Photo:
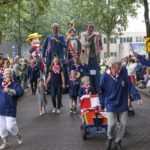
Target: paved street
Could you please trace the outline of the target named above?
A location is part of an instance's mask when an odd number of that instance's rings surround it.
[[[86,142],[82,138],[82,133],[80,127],[81,121],[79,117],[79,113],[71,117],[69,114],[69,99],[67,95],[63,95],[63,102],[64,106],[60,115],[53,114],[50,112],[52,108],[52,104],[48,95],[48,102],[47,109],[48,113],[44,116],[40,117],[38,116],[38,112],[37,101],[35,96],[26,96],[23,100],[19,102],[18,109],[18,114],[17,118],[19,127],[24,139],[24,144],[19,146],[16,142],[15,138],[10,137],[10,141],[11,147],[7,150],[104,150],[106,137],[104,134],[98,135],[90,136]],[[138,106],[136,102],[134,105],[136,116],[128,118],[128,123],[127,130],[125,138],[123,142],[123,146],[125,150],[150,150],[150,99],[146,96],[142,95],[143,99],[145,103],[143,106]]]

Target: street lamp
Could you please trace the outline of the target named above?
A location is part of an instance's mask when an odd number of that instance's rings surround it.
[[[21,0],[18,0],[18,26],[19,24],[18,33],[19,33],[18,40],[18,55],[21,56]]]

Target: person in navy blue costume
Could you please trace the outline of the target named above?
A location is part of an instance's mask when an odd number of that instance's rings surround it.
[[[123,136],[125,132],[127,120],[128,112],[128,97],[129,93],[131,93],[133,97],[134,95],[133,89],[130,85],[131,81],[128,80],[128,76],[126,68],[121,66],[121,61],[117,58],[109,58],[108,63],[109,68],[108,69],[101,77],[100,86],[100,100],[101,108],[103,109],[105,108],[107,112],[108,122],[107,138],[108,137],[106,144],[106,150],[111,150],[111,145],[114,137],[113,132],[114,134],[114,128],[117,120],[118,123],[119,121],[119,127],[117,130],[115,140],[115,149],[118,150],[122,150],[121,142],[123,138]],[[138,104],[143,104],[143,102],[138,95],[135,96],[138,96],[133,98],[136,100],[137,100]]]
[[[94,25],[93,23],[89,23],[87,27],[87,28],[86,32],[81,33],[81,42],[82,48],[80,56],[80,60],[83,66],[85,63],[88,67],[88,75],[90,78],[91,86],[92,84],[95,94],[98,93],[98,85],[97,85],[99,78],[99,59],[100,51],[102,48],[101,41],[100,34],[95,32],[94,31]]]
[[[60,113],[60,109],[62,98],[62,88],[64,88],[65,90],[66,84],[65,86],[65,81],[63,67],[61,66],[60,59],[58,57],[54,57],[53,61],[50,67],[49,74],[47,80],[47,84],[48,84],[50,80],[51,95],[52,99],[53,107],[52,113],[58,113],[58,114]]]
[[[84,74],[84,65],[83,67],[81,63],[80,62],[80,61],[78,57],[75,57],[71,66],[70,67],[69,73],[71,70],[74,70],[78,73],[80,74],[80,79]]]
[[[76,113],[77,102],[77,98],[79,93],[79,89],[80,85],[79,84],[79,80],[77,78],[77,72],[74,70],[73,69],[70,73],[69,86],[69,95],[71,100],[70,105],[70,113],[73,114],[71,113]]]
[[[60,59],[62,64],[65,65],[66,65],[66,61],[65,54],[66,56],[65,48],[67,48],[67,43],[65,37],[61,34],[59,33],[60,27],[58,23],[54,23],[52,26],[53,31],[53,35],[49,35],[47,36],[43,45],[43,52],[42,50],[43,57],[46,57],[46,64],[47,68],[50,66],[52,61],[55,56],[58,56]]]
[[[94,94],[94,90],[92,86],[90,86],[90,80],[89,76],[83,76],[81,79],[81,80],[83,84],[84,85],[80,87],[79,94],[80,99],[83,95]]]
[[[35,95],[36,94],[37,86],[37,81],[40,76],[40,72],[39,68],[36,63],[35,60],[33,60],[32,58],[31,63],[28,68],[28,77],[30,82],[32,93],[32,95]]]
[[[17,104],[18,98],[22,96],[24,94],[24,90],[23,89],[18,82],[14,82],[13,77],[13,71],[9,68],[4,70],[4,78],[0,78],[0,135],[3,140],[3,144],[0,147],[0,149],[4,149],[8,147],[8,138],[9,132],[15,136],[17,136],[18,144],[22,144],[23,141],[22,140],[21,135],[17,126],[16,116],[17,110]]]
[[[141,64],[147,67],[150,67],[150,60],[146,59],[144,55],[139,55],[139,54],[135,52],[133,53],[136,58],[138,59]]]

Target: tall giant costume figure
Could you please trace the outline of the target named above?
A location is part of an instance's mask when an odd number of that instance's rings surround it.
[[[35,61],[39,68],[42,73],[44,72],[44,63],[42,59],[42,49],[40,47],[40,38],[43,36],[38,34],[38,33],[33,33],[29,35],[28,36],[26,40],[27,43],[28,41],[30,45],[29,52],[29,61],[32,59]]]
[[[67,43],[68,46],[67,51],[67,55],[66,59],[68,63],[69,63],[72,58],[78,57],[80,56],[81,48],[81,43],[79,39],[78,39],[76,35],[76,31],[74,27],[74,22],[70,22],[71,29],[70,29],[66,35]]]
[[[83,66],[84,65],[86,64],[88,67],[91,84],[94,88],[95,92],[98,92],[98,87],[96,83],[98,83],[99,77],[99,59],[100,51],[102,48],[101,35],[93,31],[94,29],[94,25],[91,23],[90,23],[87,28],[87,31],[82,33],[81,36],[81,42],[82,48],[80,56],[80,60]]]

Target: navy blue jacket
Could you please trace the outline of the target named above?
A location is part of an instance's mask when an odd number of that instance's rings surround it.
[[[79,93],[79,87],[80,87],[78,79],[74,80],[76,81],[69,80],[69,96],[72,97],[74,96],[77,97]]]
[[[40,77],[40,71],[38,66],[36,64],[33,68],[33,70],[31,66],[28,67],[28,77],[30,80],[37,79]]]
[[[150,60],[146,59],[144,56],[140,55],[137,57],[141,64],[145,66],[150,67]]]
[[[7,87],[16,91],[16,93],[17,94],[13,95],[9,93],[3,92],[2,81],[2,79],[0,79],[0,115],[3,116],[16,117],[17,106],[17,102],[18,98],[22,96],[24,93],[24,91],[22,87],[18,83],[14,82],[10,85]]]
[[[119,76],[115,79],[110,76],[107,72],[104,72],[102,76],[101,75],[100,88],[100,103],[103,109],[105,107],[108,112],[123,112],[128,110],[128,76],[127,71],[125,67],[122,67],[120,71],[120,72]]]
[[[80,99],[83,95],[91,94],[94,94],[94,90],[93,87],[90,86],[89,91],[87,92],[85,87],[83,85],[82,87],[80,87],[79,91],[79,95]]]
[[[128,76],[127,71],[125,67],[122,67],[120,71],[120,72],[119,76],[115,79],[114,79],[106,72],[105,71],[101,77],[100,86],[100,102],[103,109],[105,107],[108,112],[123,112],[128,110],[128,95],[130,94],[134,100],[139,100],[141,99],[140,95],[138,91],[129,79]]]
[[[51,64],[52,60],[55,55],[59,56],[62,61],[62,64],[66,64],[66,57],[65,59],[66,53],[65,48],[67,48],[67,43],[64,36],[60,34],[56,35],[51,35],[47,36],[43,45],[43,49],[42,53],[43,57],[46,57],[46,65],[49,66]],[[60,41],[56,42],[52,40],[53,37],[57,38]]]

